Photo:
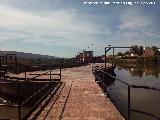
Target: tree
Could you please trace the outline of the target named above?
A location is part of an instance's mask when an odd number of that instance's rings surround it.
[[[134,54],[136,54],[140,56],[143,55],[143,46],[141,46],[133,45],[132,48],[131,47],[129,51]]]
[[[123,54],[128,55],[130,55],[130,53],[131,52],[127,51]]]
[[[124,55],[120,52],[118,52],[117,56],[122,56]]]
[[[138,51],[138,55],[141,55],[139,56],[143,55],[143,46],[140,46]]]
[[[139,49],[140,48],[136,45],[130,46],[133,48],[130,48],[129,52],[130,50],[130,53],[137,54]]]
[[[156,46],[152,46],[152,48],[151,48],[156,56],[157,55],[158,55],[159,52],[157,47]]]

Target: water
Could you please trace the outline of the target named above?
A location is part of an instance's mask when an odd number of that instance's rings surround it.
[[[156,65],[140,65],[132,64],[126,65],[128,64],[122,64],[124,65],[119,65],[115,70],[116,76],[121,79],[121,80],[133,85],[140,85],[154,87],[159,89],[160,87],[160,67],[159,67]],[[149,113],[155,116],[160,118],[160,107],[159,103],[160,99],[160,92],[147,89],[139,88],[131,88],[131,109],[134,109]],[[128,90],[127,86],[118,81],[115,81],[108,89],[108,91],[112,100],[123,115],[127,117],[128,113]],[[142,114],[134,112],[130,112],[131,114],[131,120],[156,120],[155,118]]]

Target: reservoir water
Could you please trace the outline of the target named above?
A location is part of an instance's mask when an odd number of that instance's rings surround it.
[[[117,65],[116,70],[115,68],[116,77],[123,81],[124,81],[132,85],[136,85],[154,87],[160,90],[160,67],[157,66],[159,65],[148,65],[128,64],[125,64],[121,65]],[[148,89],[140,88],[131,88],[131,93],[130,91],[131,99],[131,109],[142,111],[145,113],[149,113],[150,115],[151,116],[140,113],[134,112],[131,111],[131,120],[158,120],[156,119],[160,118],[160,103],[159,105],[160,97],[160,91],[156,91]],[[116,106],[124,116],[128,116],[128,86],[116,80],[109,88],[108,86],[108,91],[112,101],[113,101]],[[153,116],[155,117],[150,117]]]

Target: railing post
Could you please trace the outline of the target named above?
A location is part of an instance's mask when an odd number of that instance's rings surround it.
[[[98,80],[97,75],[97,70],[93,71],[96,73],[94,73],[95,75],[95,82],[99,81]]]
[[[20,87],[20,83],[17,79],[18,89],[18,96],[19,100],[18,103],[18,119],[21,120],[21,105],[20,98],[21,100]]]
[[[0,62],[0,79],[2,75],[2,72],[1,74],[2,71],[2,67]]]
[[[5,64],[7,65],[8,64],[7,55],[5,57]]]
[[[50,83],[52,78],[51,77],[51,69],[50,72]]]
[[[8,65],[4,66],[4,73],[3,74],[5,80],[6,78],[6,74],[8,71],[8,66],[6,66]]]
[[[102,82],[103,86],[103,91],[105,95],[105,87],[103,83],[104,81],[104,73],[100,72],[103,74]]]
[[[26,79],[26,70],[27,72],[26,68],[26,64],[25,67],[25,81]]]
[[[105,48],[105,70],[106,68],[106,46]]]
[[[19,119],[20,120],[21,120],[21,105],[19,103],[18,107],[18,111],[19,117],[18,115]]]
[[[17,74],[17,59],[16,55],[14,55],[15,57],[15,70]]]
[[[61,66],[60,68],[60,83],[61,81]]]
[[[130,87],[132,86],[128,85],[128,120],[130,120],[130,101],[131,103],[130,98]]]
[[[114,64],[115,60],[115,51],[113,46],[113,55],[112,59],[113,57],[112,66],[114,66],[115,62]]]

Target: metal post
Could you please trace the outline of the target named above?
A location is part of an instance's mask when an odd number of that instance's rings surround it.
[[[21,100],[20,87],[20,83],[17,79],[18,89],[18,96],[19,100],[18,103],[18,119],[21,120],[21,105],[20,98]]]
[[[17,74],[17,58],[15,54],[15,70]]]
[[[18,115],[19,120],[21,120],[21,105],[19,103],[18,107],[18,111],[19,117]]]
[[[50,72],[50,82],[51,80],[51,70]]]
[[[6,74],[8,71],[8,66],[6,66],[8,65],[4,66],[4,76],[3,74],[5,80],[6,78]],[[5,69],[5,67],[6,67],[6,68]]]
[[[113,48],[113,58],[112,67],[114,64],[114,58],[115,56],[114,53],[115,55],[114,50],[114,46]]]
[[[128,85],[128,120],[130,120],[130,101],[131,103],[130,98],[130,85]]]
[[[0,63],[0,79],[2,75],[1,71],[2,73],[2,65]]]
[[[60,82],[61,80],[61,66],[60,68]]]
[[[103,88],[104,95],[105,93],[105,87],[103,83],[104,81],[104,73],[100,72],[103,74],[102,82]]]
[[[7,56],[6,54],[5,58],[6,66],[8,63]]]
[[[5,64],[5,56],[3,56],[3,63],[1,64]]]
[[[106,46],[105,48],[105,70],[106,68]]]
[[[159,65],[159,55],[158,57],[158,67]]]
[[[0,79],[2,75],[2,67],[3,63],[1,61],[1,56],[0,59]]]
[[[25,64],[25,81],[26,79],[26,75],[27,75],[26,73],[27,69],[26,71],[27,68]]]

